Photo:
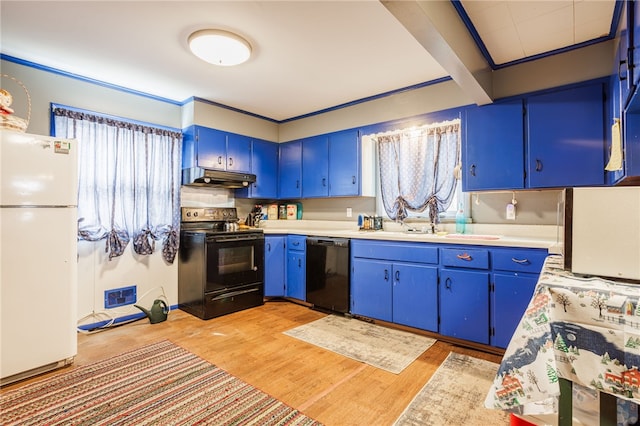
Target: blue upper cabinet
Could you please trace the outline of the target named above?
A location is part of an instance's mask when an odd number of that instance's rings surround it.
[[[463,140],[462,165],[462,179],[463,191],[506,189],[523,189],[525,184],[524,173],[524,113],[522,100],[508,102],[470,108],[466,110],[466,117],[463,121],[465,130]]]
[[[356,196],[360,194],[360,175],[359,138],[358,129],[335,132],[310,138],[303,140],[302,157],[302,177],[303,187],[302,194],[303,198],[349,196]]]
[[[329,196],[356,196],[360,194],[360,186],[361,166],[359,153],[360,147],[359,132],[356,130],[347,130],[330,134],[328,139],[329,147]]]
[[[226,171],[251,173],[251,138],[246,136],[230,133],[227,134],[226,152]]]
[[[251,173],[256,174],[256,182],[245,188],[236,190],[236,197],[245,198],[276,199],[278,195],[278,143],[256,139],[252,139],[251,167]]]
[[[634,70],[634,57],[632,48],[634,44],[633,35],[629,30],[631,27],[630,16],[630,6],[627,1],[620,2],[621,8],[620,23],[616,33],[618,43],[615,55],[614,69],[613,72],[618,83],[619,97],[623,110],[633,89],[634,79],[639,73]]]
[[[310,138],[304,139],[302,143],[302,180],[303,184],[302,193],[303,198],[320,197],[327,197],[329,193],[329,139],[327,135],[321,135]]]
[[[292,198],[300,198],[302,194],[302,141],[293,141],[279,144],[279,178],[278,182],[279,190],[279,198],[283,199]]]
[[[528,160],[526,180],[528,188],[547,188],[573,186],[603,185],[605,176],[604,169],[605,134],[604,129],[605,116],[604,85],[599,83],[529,97],[527,101],[528,139]]]
[[[194,133],[196,166],[208,169],[226,170],[226,133],[218,130],[200,126],[193,126],[190,128]]]
[[[631,79],[634,87],[638,87],[640,80],[640,1],[636,1],[631,2],[627,1],[626,8],[629,9],[632,8],[632,11],[628,10],[627,11],[626,15],[632,17],[627,21],[628,25],[632,30],[628,44],[633,47],[629,51],[630,62],[634,65],[631,67],[632,73]]]
[[[636,93],[632,98],[624,117],[624,141],[624,183],[629,184],[640,185],[640,94]]]
[[[201,126],[193,125],[184,130],[183,151],[183,168],[199,167],[205,169],[234,171],[241,172],[251,172],[251,138]]]

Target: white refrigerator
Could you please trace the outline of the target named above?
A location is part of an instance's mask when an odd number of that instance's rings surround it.
[[[77,351],[77,194],[78,146],[76,141],[0,130],[0,372],[0,384],[6,384],[72,363]]]

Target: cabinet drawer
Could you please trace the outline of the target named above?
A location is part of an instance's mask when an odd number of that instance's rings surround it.
[[[287,238],[287,250],[302,251],[306,251],[306,236],[302,235],[289,235]]]
[[[539,274],[542,268],[544,261],[548,254],[546,250],[509,249],[505,250],[494,249],[492,252],[493,266],[493,270],[499,270],[519,272],[525,272]]]
[[[463,248],[443,248],[441,253],[442,257],[442,265],[447,266],[468,268],[481,269],[488,269],[489,265],[489,251],[485,249]]]
[[[353,257],[377,259],[393,261],[434,264],[438,264],[438,247],[429,245],[417,243],[400,243],[376,241],[351,240],[351,254]]]

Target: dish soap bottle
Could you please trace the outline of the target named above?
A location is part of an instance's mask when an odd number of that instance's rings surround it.
[[[456,214],[456,233],[460,234],[464,234],[466,229],[466,219],[463,208],[462,203],[460,203],[459,206],[458,210]]]

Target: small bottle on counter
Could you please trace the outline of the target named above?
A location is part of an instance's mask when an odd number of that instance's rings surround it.
[[[461,202],[459,206],[458,210],[456,214],[456,233],[460,234],[464,234],[466,229],[466,216],[465,218],[463,207]]]

